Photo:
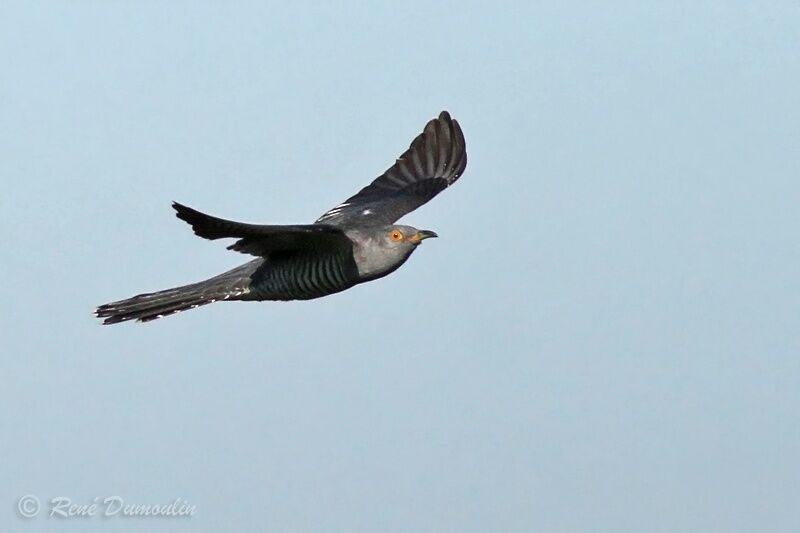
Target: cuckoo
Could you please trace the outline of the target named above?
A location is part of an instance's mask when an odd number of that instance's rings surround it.
[[[425,239],[437,236],[436,232],[395,224],[401,217],[427,202],[457,180],[463,173],[467,163],[465,139],[458,123],[445,110],[436,118],[431,120],[390,168],[353,196],[326,212],[310,225],[261,225],[237,222],[215,217],[173,202],[177,217],[191,225],[195,234],[206,239],[236,239],[228,249],[257,257],[238,267],[203,281],[156,292],[143,294],[99,306],[95,313],[105,325],[134,320],[145,322],[218,301],[272,301],[305,300],[323,297],[390,274],[402,265]]]

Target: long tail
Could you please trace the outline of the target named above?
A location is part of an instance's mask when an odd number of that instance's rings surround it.
[[[249,291],[250,277],[263,260],[256,260],[207,280],[196,283],[152,293],[141,294],[124,300],[109,303],[99,306],[95,312],[96,316],[104,319],[103,325],[114,324],[131,320],[146,322],[179,312],[222,300],[237,299]]]

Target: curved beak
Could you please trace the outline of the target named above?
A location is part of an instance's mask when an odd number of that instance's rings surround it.
[[[439,236],[435,232],[428,230],[419,230],[417,233],[409,238],[410,241],[418,245],[422,240],[429,238],[435,238]]]

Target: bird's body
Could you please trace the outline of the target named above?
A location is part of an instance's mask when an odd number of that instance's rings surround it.
[[[329,295],[387,275],[401,266],[424,239],[437,236],[433,232],[395,224],[396,220],[429,200],[460,177],[466,165],[465,143],[460,127],[445,111],[438,118],[430,121],[404,154],[387,171],[358,193],[325,213],[314,224],[284,226],[247,224],[213,217],[177,203],[173,204],[179,218],[190,224],[197,235],[207,239],[233,238],[238,239],[229,249],[257,256],[254,260],[205,281],[153,293],[141,294],[128,299],[99,306],[96,312],[106,325],[131,320],[148,321],[180,311],[223,300],[257,301],[272,300],[307,300]]]
[[[248,293],[240,299],[247,300],[307,300],[329,295],[349,288],[359,282],[357,271],[351,255],[327,253],[318,255],[307,251],[268,262],[263,260],[252,277]]]

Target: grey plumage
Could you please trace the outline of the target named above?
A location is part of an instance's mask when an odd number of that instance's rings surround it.
[[[211,216],[174,202],[177,217],[191,225],[196,235],[211,240],[226,238],[237,239],[227,248],[258,258],[229,271],[204,281],[153,293],[140,294],[131,298],[99,306],[95,314],[109,324],[131,320],[148,321],[180,311],[223,300],[259,301],[268,300],[303,300],[317,298],[345,290],[357,284],[383,277],[400,267],[424,239],[437,236],[434,232],[394,224],[398,219],[431,199],[458,179],[465,169],[467,160],[464,138],[459,124],[444,112],[428,123],[424,130],[394,164],[368,186],[322,215],[313,225],[262,225],[242,223]]]

